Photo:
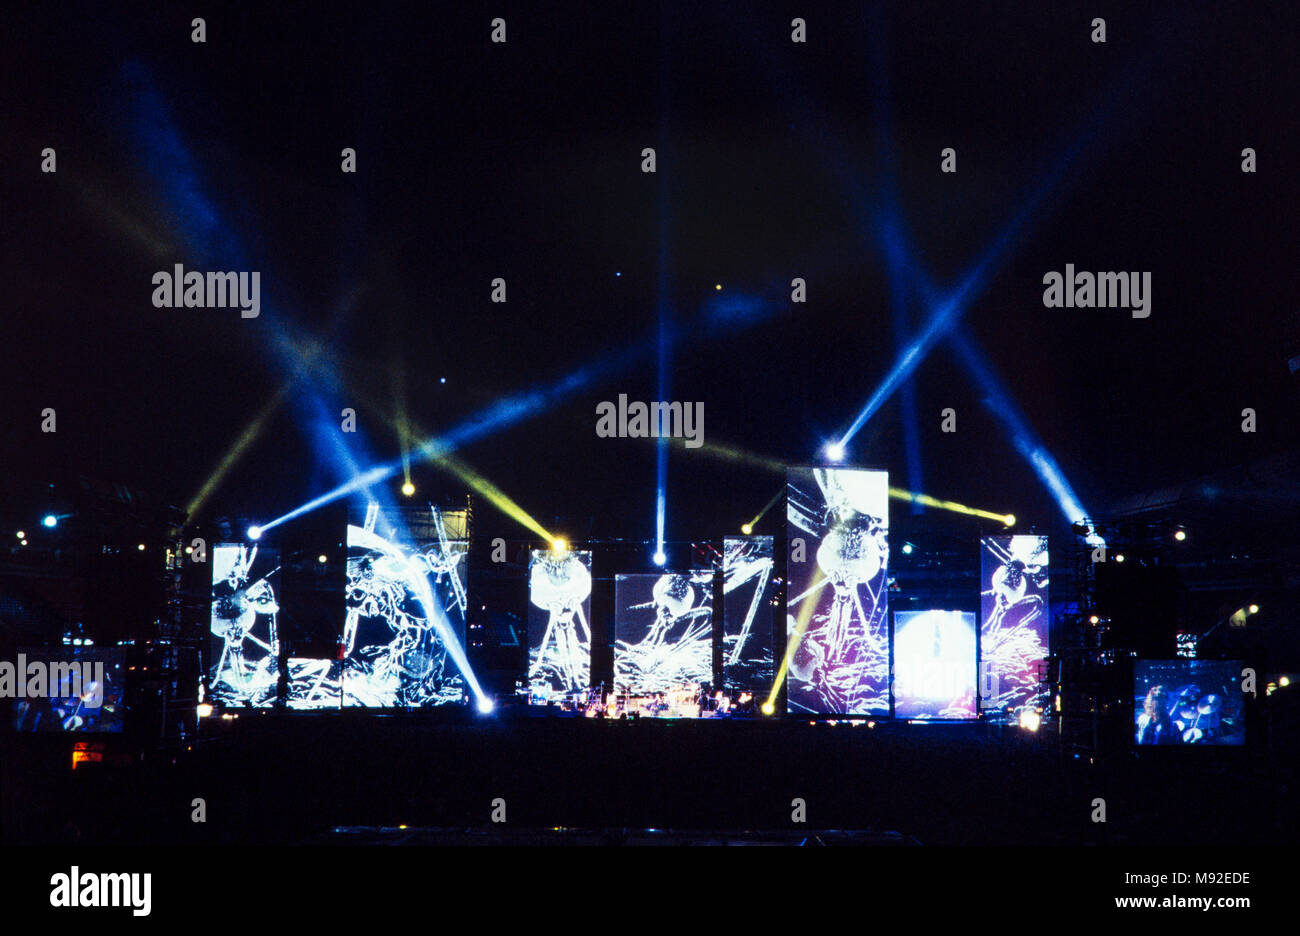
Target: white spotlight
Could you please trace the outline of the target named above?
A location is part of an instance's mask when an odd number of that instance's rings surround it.
[[[248,538],[255,541],[261,538],[262,532],[261,527],[255,525],[248,528],[247,533]]]
[[[483,714],[490,714],[495,708],[494,702],[489,698],[484,696],[479,698],[477,705],[479,712]]]
[[[661,550],[657,550],[653,556],[654,563],[658,566],[663,566],[666,562],[666,554]]]
[[[845,453],[844,447],[841,443],[835,442],[831,442],[826,445],[824,450],[826,458],[831,461],[837,463],[843,460]]]

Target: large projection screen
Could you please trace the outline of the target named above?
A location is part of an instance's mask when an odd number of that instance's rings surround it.
[[[1179,659],[1134,661],[1134,743],[1138,746],[1241,746],[1246,740],[1243,693],[1241,689],[1243,661]]]
[[[349,524],[342,684],[343,706],[424,708],[463,701],[463,679],[455,660],[463,655],[467,602],[466,585],[467,541],[464,537],[464,511],[442,511],[435,507],[380,510],[372,505],[360,522]]]
[[[985,537],[981,542],[981,591],[980,682],[981,708],[991,720],[1015,722],[1024,709],[1039,707],[1042,690],[1042,669],[1048,656],[1049,626],[1049,564],[1048,537],[1039,535]]]
[[[748,692],[756,696],[769,690],[774,678],[773,641],[773,601],[775,593],[773,578],[773,537],[769,536],[724,537],[723,563],[724,591],[722,615],[722,675],[724,685],[733,693]]]
[[[266,707],[274,704],[277,693],[279,644],[277,628],[279,553],[254,544],[217,544],[211,551],[210,659],[207,701],[227,707]]]
[[[615,591],[616,607],[614,661],[616,691],[629,696],[656,697],[651,714],[698,715],[698,699],[701,689],[712,682],[713,644],[713,571],[707,570],[682,573],[628,574],[616,576]]]
[[[887,577],[888,555],[888,472],[841,468],[790,468],[787,477],[787,659],[787,708],[791,713],[812,714],[881,715],[889,712],[889,669]]]
[[[913,719],[972,719],[977,716],[976,693],[977,640],[976,617],[974,613],[957,611],[895,611],[893,644],[894,662],[894,713],[897,717]]]
[[[592,554],[588,551],[532,550],[530,554],[529,579],[529,605],[527,623],[529,650],[528,680],[531,700],[542,704],[571,697],[588,689],[590,680],[591,646],[590,611],[592,584],[591,568]]]

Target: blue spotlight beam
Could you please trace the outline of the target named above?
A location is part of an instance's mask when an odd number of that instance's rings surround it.
[[[182,227],[189,250],[206,260],[240,269],[253,268],[237,234],[224,223],[214,203],[204,195],[197,166],[183,139],[171,124],[166,103],[143,66],[133,61],[122,69],[136,138],[141,144],[146,173],[159,181]],[[340,382],[336,372],[320,363],[313,368],[323,373],[318,381],[298,381],[301,393],[295,394],[312,444],[324,463],[333,466],[339,476],[351,479],[342,486],[347,493],[358,492],[391,508],[386,491],[374,492],[371,487],[390,473],[376,470],[361,472],[352,448],[365,446],[360,433],[351,443],[343,437],[338,419]],[[270,314],[261,309],[273,338],[269,345],[276,353],[279,365],[299,378],[316,363],[301,350],[308,346],[295,332],[286,313]],[[450,654],[480,702],[485,696],[456,637],[443,619],[439,624]],[[257,538],[286,519],[279,518],[256,529]],[[421,601],[434,612],[425,595],[420,594]],[[406,529],[398,534],[406,539]]]

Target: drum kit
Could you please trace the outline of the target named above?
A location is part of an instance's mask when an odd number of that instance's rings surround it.
[[[1176,702],[1170,713],[1182,734],[1183,743],[1213,743],[1223,730],[1232,727],[1221,716],[1224,696],[1213,693],[1201,695],[1199,686],[1189,685],[1179,691]]]

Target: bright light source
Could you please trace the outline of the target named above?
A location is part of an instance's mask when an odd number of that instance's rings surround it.
[[[1114,561],[1121,563],[1125,561],[1125,558],[1123,554],[1117,554]]]
[[[491,713],[495,707],[493,701],[489,698],[485,696],[479,698],[477,705],[479,713],[487,714]]]
[[[25,539],[26,534],[24,530],[19,530],[16,534],[17,538],[21,539]]]
[[[741,531],[745,535],[750,535],[752,532],[752,526],[749,522],[742,525]]]
[[[1173,536],[1174,540],[1181,542],[1186,541],[1187,535],[1185,529],[1181,527],[1176,527]]]
[[[774,704],[769,701],[762,703],[761,710],[764,715],[770,715],[774,714],[775,708]]]
[[[213,706],[208,703],[201,703],[196,706],[196,713],[197,717],[202,718],[210,717],[213,712]]]
[[[1289,677],[1284,675],[1278,679],[1278,685],[1282,687],[1286,687],[1290,685]]]
[[[1100,618],[1096,615],[1092,615],[1089,619],[1089,624],[1096,625],[1100,623]]]
[[[837,442],[831,442],[826,445],[824,450],[826,458],[833,462],[838,462],[842,461],[845,455],[845,450],[843,445]]]
[[[1248,608],[1249,613],[1253,615],[1259,613],[1260,607],[1258,604],[1251,604]]]
[[[653,556],[654,563],[658,566],[663,566],[666,562],[666,554],[661,550],[657,550]]]
[[[24,538],[20,541],[20,545],[24,546],[28,545],[28,540]]]
[[[568,549],[568,543],[562,538],[557,538],[552,541],[551,547],[556,554],[563,553]]]
[[[719,284],[715,284],[715,291],[719,291],[723,288],[722,287],[720,283]]]
[[[1008,527],[1014,526],[1016,523],[1016,516],[1013,514],[1007,514],[1003,520],[1005,526]]]
[[[913,550],[912,544],[908,543],[904,543],[902,547],[902,552],[905,554],[911,554]]]
[[[192,554],[193,550],[193,546],[186,546],[184,551],[186,555]]]
[[[262,532],[261,527],[255,525],[248,528],[247,533],[248,538],[255,541],[261,538]]]
[[[1021,711],[1019,718],[1019,727],[1030,732],[1037,732],[1041,724],[1041,717],[1037,710],[1028,708]]]
[[[142,543],[140,543],[137,547],[138,551],[145,551],[146,547],[146,545]]]
[[[58,519],[55,515],[47,515],[43,518],[42,523],[46,528],[53,528],[58,524]]]
[[[320,554],[318,557],[318,562],[322,564],[326,563],[328,560],[327,554]]]
[[[401,491],[404,496],[410,497],[414,495],[415,489],[413,483],[408,480],[401,486]]]

